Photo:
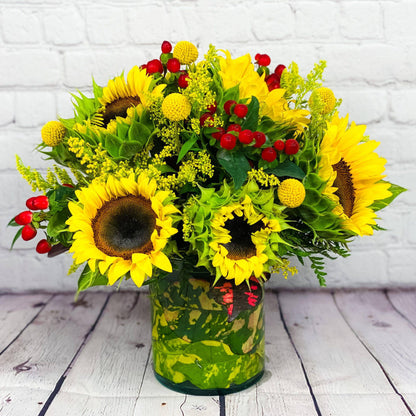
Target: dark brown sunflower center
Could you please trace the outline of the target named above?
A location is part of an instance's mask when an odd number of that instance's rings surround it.
[[[125,259],[131,259],[132,253],[146,253],[153,249],[151,237],[153,231],[156,227],[156,217],[149,201],[141,197],[131,195],[111,200],[107,202],[98,210],[96,215],[92,222],[92,226],[95,244],[101,251],[110,256],[121,257]]]
[[[225,227],[229,232],[231,236],[231,241],[223,246],[229,251],[227,257],[234,260],[243,259],[250,257],[256,254],[256,248],[251,239],[252,234],[262,229],[262,222],[258,221],[257,223],[250,225],[245,218],[237,216],[232,219],[225,222]]]
[[[345,214],[349,217],[351,217],[353,213],[355,198],[355,190],[352,177],[349,166],[342,157],[341,160],[336,164],[331,167],[337,172],[337,176],[334,182],[334,186],[338,188],[338,189],[335,193],[339,198],[341,204],[343,208]]]
[[[116,117],[126,117],[128,108],[136,106],[141,102],[139,97],[135,96],[136,97],[126,97],[120,98],[110,103],[106,104],[105,109],[102,115],[103,121],[104,126],[107,126],[110,121],[116,119]]]

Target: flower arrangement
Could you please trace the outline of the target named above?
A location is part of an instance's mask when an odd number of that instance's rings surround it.
[[[378,212],[405,189],[384,180],[385,160],[374,152],[379,143],[365,136],[365,126],[359,126],[337,113],[341,102],[322,82],[325,61],[318,62],[306,78],[301,77],[296,63],[270,70],[270,56],[257,53],[254,64],[249,54],[234,59],[229,52],[210,47],[203,59],[197,62],[199,51],[191,42],[182,41],[173,46],[165,40],[160,57],[115,78],[102,88],[93,81],[91,98],[82,93],[74,94],[74,118],[48,122],[41,130],[42,141],[36,149],[55,163],[44,177],[17,158],[17,169],[40,195],[26,200],[28,210],[21,212],[8,224],[20,227],[14,239],[32,240],[41,229],[46,236],[37,243],[36,251],[53,256],[69,250],[75,260],[70,273],[82,266],[78,284],[79,291],[98,285],[113,285],[129,278],[140,287],[172,273],[205,272],[213,276],[213,286],[223,277],[239,286],[254,277],[260,282],[268,279],[272,271],[285,276],[296,271],[289,261],[296,256],[302,264],[307,257],[320,283],[325,286],[324,257],[349,255],[347,244],[356,236],[369,235],[382,228],[376,223]]]

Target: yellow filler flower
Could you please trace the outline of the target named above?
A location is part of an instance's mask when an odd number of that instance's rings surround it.
[[[173,57],[179,60],[181,64],[188,65],[196,61],[198,57],[198,51],[195,45],[188,41],[179,41],[175,46],[173,52]]]
[[[65,136],[66,132],[66,128],[64,126],[60,121],[49,121],[42,127],[41,132],[41,136],[44,143],[49,146],[54,147],[60,144]]]
[[[109,285],[113,284],[126,273],[130,273],[131,278],[137,286],[141,286],[146,277],[151,277],[153,266],[168,272],[172,272],[172,266],[167,256],[163,252],[168,240],[177,230],[172,226],[173,222],[172,214],[178,213],[178,209],[169,201],[169,191],[156,191],[156,182],[143,173],[136,179],[133,174],[126,178],[116,179],[111,175],[105,183],[93,182],[86,188],[76,191],[79,203],[71,202],[68,205],[71,215],[67,222],[70,231],[74,233],[74,241],[70,249],[77,265],[87,261],[91,270],[95,272],[97,265],[101,274],[107,274]]]
[[[172,121],[180,121],[186,119],[190,115],[191,109],[191,105],[187,97],[179,93],[172,93],[166,97],[163,101],[162,106],[162,112],[164,116],[168,119]]]
[[[286,206],[290,208],[295,208],[300,206],[303,202],[305,198],[305,189],[303,183],[296,179],[290,178],[285,180],[279,185],[278,190],[278,196],[281,203]]]

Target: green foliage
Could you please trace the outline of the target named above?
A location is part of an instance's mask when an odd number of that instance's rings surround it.
[[[234,151],[228,151],[224,149],[220,149],[217,154],[217,159],[220,164],[227,172],[232,178],[234,182],[234,186],[237,191],[242,185],[243,185],[247,178],[247,173],[251,168],[249,163],[246,157],[241,153]]]
[[[389,190],[392,194],[391,196],[385,199],[375,201],[371,207],[370,208],[375,211],[376,211],[380,210],[384,208],[394,201],[397,196],[406,191],[406,189],[398,185],[392,184],[391,185],[389,189]],[[381,182],[386,183],[385,181],[381,181]]]
[[[108,281],[107,277],[99,273],[98,268],[93,272],[87,264],[84,268],[79,278],[78,282],[78,286],[77,297],[79,293],[89,288],[94,286],[98,286],[107,285]]]

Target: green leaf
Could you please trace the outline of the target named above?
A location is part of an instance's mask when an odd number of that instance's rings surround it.
[[[16,234],[13,240],[11,245],[10,250],[14,248],[13,247],[15,243],[21,235],[22,233],[23,227],[19,229]]]
[[[198,136],[194,133],[193,133],[190,139],[189,139],[183,144],[181,148],[177,159],[177,163],[179,163],[186,154],[193,146],[197,141],[198,140]]]
[[[140,122],[134,121],[131,125],[130,127],[128,136],[130,141],[132,141],[140,143],[142,147],[145,145],[152,132],[146,125]]]
[[[123,143],[117,136],[110,134],[106,136],[104,146],[110,155],[111,156],[115,158],[119,156],[119,149],[122,143]]]
[[[8,226],[12,226],[15,227],[20,226],[20,225],[16,223],[14,217],[9,221],[10,222],[6,225]]]
[[[123,158],[129,159],[135,155],[142,149],[142,145],[140,143],[134,142],[123,142],[120,147],[119,150],[119,156]]]
[[[399,195],[405,191],[407,190],[399,185],[391,184],[389,190],[392,194],[391,196],[387,198],[382,200],[378,200],[373,203],[370,208],[374,210],[375,211],[377,211],[384,208],[392,202]],[[380,182],[384,182],[386,181],[382,181]]]
[[[236,85],[230,88],[225,91],[220,104],[220,108],[223,108],[224,103],[229,100],[231,100],[238,101],[239,97],[239,84]]]
[[[220,149],[217,154],[218,161],[221,165],[232,177],[234,182],[234,186],[236,190],[242,186],[245,181],[247,177],[247,173],[251,168],[249,163],[246,157],[242,153],[229,151],[224,149]]]
[[[124,123],[118,123],[117,126],[117,136],[123,140],[124,140],[127,138],[130,127],[130,126]]]
[[[248,107],[248,111],[246,117],[241,126],[242,130],[247,129],[251,130],[252,131],[256,131],[258,126],[259,116],[259,103],[258,99],[254,96],[253,95],[251,101]]]
[[[279,177],[285,177],[285,176],[302,180],[305,178],[305,173],[294,163],[288,160],[287,160],[282,163],[276,168],[270,170],[266,170],[267,173],[271,173]]]
[[[108,281],[107,277],[99,273],[98,268],[94,273],[87,264],[81,274],[78,281],[78,293],[91,287],[101,285],[107,285]]]
[[[317,189],[318,191],[324,186],[326,182],[321,179],[317,174],[313,173],[309,173],[305,178],[303,182],[304,182],[305,189],[306,188],[313,189]]]

